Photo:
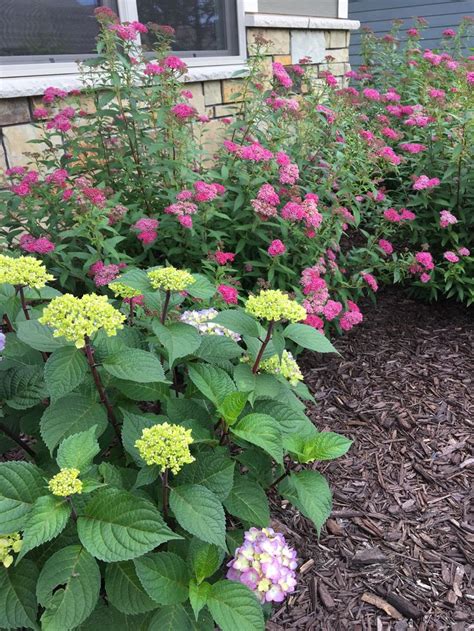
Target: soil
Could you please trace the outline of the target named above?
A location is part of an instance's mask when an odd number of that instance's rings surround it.
[[[318,429],[336,431],[350,437],[355,442],[346,456],[317,468],[328,478],[334,494],[334,511],[319,540],[312,525],[285,502],[274,502],[274,526],[283,532],[299,552],[301,561],[297,591],[275,611],[266,630],[337,631],[467,631],[474,628],[474,593],[471,581],[474,556],[474,521],[468,505],[474,470],[474,312],[457,304],[443,303],[430,306],[410,299],[392,289],[380,295],[376,305],[366,305],[364,323],[335,342],[341,356],[306,354],[300,363],[317,402],[309,411]]]

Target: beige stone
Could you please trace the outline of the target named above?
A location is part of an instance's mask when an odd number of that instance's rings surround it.
[[[226,134],[227,125],[218,120],[211,120],[210,122],[202,126],[202,144],[206,155],[204,161],[206,164],[212,161],[214,155],[221,146]]]
[[[350,65],[345,63],[331,62],[323,64],[319,64],[319,76],[323,72],[329,72],[337,77],[342,76],[350,69]]]
[[[17,124],[29,122],[30,120],[30,112],[27,98],[12,98],[8,99],[0,99],[0,126]]]
[[[190,102],[196,109],[200,114],[204,114],[206,109],[205,104],[203,88],[203,84],[200,82],[196,83],[188,83],[182,88],[185,90],[189,90],[193,95],[192,99],[190,99]]]
[[[206,106],[210,105],[214,105],[222,103],[222,98],[221,81],[207,81],[203,83],[204,89],[204,100]]]
[[[215,118],[224,117],[229,117],[233,116],[238,113],[240,109],[238,105],[219,105],[214,108],[215,113],[214,114]]]
[[[6,183],[6,177],[4,173],[7,167],[5,152],[2,145],[0,143],[0,187],[4,187]]]
[[[2,132],[4,140],[4,144],[10,166],[27,166],[33,161],[28,154],[45,152],[46,144],[29,144],[29,141],[40,138],[41,134],[41,130],[30,124],[23,124],[21,125],[15,125],[3,128]]]
[[[273,57],[273,61],[281,63],[282,65],[287,66],[292,64],[292,60],[291,55],[276,55]]]
[[[325,31],[326,47],[329,49],[346,48],[348,45],[349,32],[340,30]]]
[[[231,79],[229,80],[224,80],[222,83],[222,89],[223,103],[230,103],[242,100],[241,92],[244,84],[244,81],[240,79]]]
[[[327,56],[331,56],[333,59],[329,60],[332,62],[338,62],[340,63],[349,62],[349,52],[348,48],[341,48],[339,49],[332,49],[327,52]]]
[[[270,42],[266,50],[267,54],[276,55],[290,55],[290,29],[275,29],[249,28],[247,31],[247,41],[250,55],[256,47],[255,38],[259,36]]]

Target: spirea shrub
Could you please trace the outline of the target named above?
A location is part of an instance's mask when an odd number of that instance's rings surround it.
[[[331,491],[317,464],[346,454],[351,441],[333,432],[319,432],[304,412],[311,399],[294,356],[303,347],[321,353],[335,350],[324,334],[305,324],[306,308],[280,290],[264,290],[243,300],[243,307],[215,308],[216,288],[205,276],[174,267],[126,268],[113,284],[114,296],[62,293],[61,284],[36,257],[0,257],[0,311],[4,333],[0,333],[0,454],[11,452],[0,465],[0,628],[59,629],[135,628],[212,631],[216,625],[224,631],[263,630],[273,602],[280,603],[297,585],[298,551],[270,526],[270,499],[284,498],[313,524],[316,538],[331,511]]]

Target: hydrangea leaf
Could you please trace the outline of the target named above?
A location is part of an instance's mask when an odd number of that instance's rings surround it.
[[[157,608],[157,603],[145,592],[137,575],[133,561],[125,561],[107,565],[105,573],[105,586],[108,601],[117,609],[122,613],[134,615],[148,612]]]
[[[58,536],[64,529],[71,513],[71,508],[67,501],[50,495],[46,495],[38,498],[33,505],[24,529],[22,547],[18,556],[18,562],[22,559],[24,555],[34,548]]]
[[[337,351],[330,341],[321,333],[311,326],[297,323],[293,323],[286,327],[283,333],[286,338],[290,339],[300,346],[307,349],[321,353],[337,353]]]
[[[299,511],[313,522],[319,535],[322,527],[330,515],[332,508],[332,495],[326,479],[318,472],[310,470],[304,470],[297,473],[292,473],[288,478],[284,479],[278,487],[282,495],[292,503]]]
[[[269,415],[253,413],[244,417],[235,425],[231,426],[231,432],[236,436],[252,444],[256,445],[272,456],[277,463],[283,464],[283,454],[281,433],[278,422]]]
[[[7,534],[23,529],[29,514],[35,501],[47,492],[46,483],[40,470],[33,464],[26,462],[0,462],[0,534]]]
[[[8,570],[0,563],[0,628],[9,629],[24,628],[37,630],[39,628],[36,622],[37,618],[37,602],[35,590],[39,572],[34,563],[26,559],[14,567],[10,567]]]
[[[72,391],[81,384],[88,370],[87,360],[82,352],[73,346],[65,346],[54,351],[48,359],[45,365],[44,376],[48,392],[52,400],[56,400]]]
[[[264,631],[264,621],[262,609],[253,592],[243,584],[231,581],[219,581],[213,585],[211,590],[208,596],[207,605],[217,625],[224,631]]]
[[[106,371],[113,376],[123,380],[145,383],[163,382],[167,381],[161,364],[158,358],[151,352],[138,349],[127,348],[105,358],[103,362],[103,366]]]
[[[232,515],[252,525],[264,527],[268,526],[270,521],[270,514],[267,496],[258,482],[248,476],[236,476],[232,490],[224,503],[226,510]]]
[[[171,552],[159,552],[154,554],[150,554],[134,561],[137,575],[144,589],[151,598],[158,603],[164,605],[168,605],[177,604],[186,601],[188,597],[188,591],[189,573],[185,562],[177,555]]]

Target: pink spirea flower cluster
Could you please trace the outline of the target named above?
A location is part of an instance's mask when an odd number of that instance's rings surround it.
[[[51,173],[46,176],[45,181],[50,184],[54,184],[56,186],[63,188],[65,187],[66,180],[68,179],[69,175],[68,171],[65,169],[56,169]]]
[[[299,169],[296,163],[292,163],[280,165],[279,172],[279,181],[281,184],[294,185],[299,178]]]
[[[124,41],[134,41],[140,33],[147,33],[148,29],[145,25],[136,21],[128,23],[118,23],[109,24],[108,29],[116,33],[118,37]]]
[[[273,257],[275,257],[284,254],[286,251],[286,246],[281,240],[277,239],[273,240],[267,250],[268,254]]]
[[[45,237],[35,238],[28,234],[22,234],[19,240],[19,247],[25,251],[30,253],[47,254],[55,250],[55,246],[49,239]]]
[[[236,288],[230,285],[220,284],[217,288],[217,290],[223,300],[228,304],[238,304],[238,292]]]
[[[401,157],[397,155],[393,149],[389,146],[385,146],[378,150],[377,155],[393,165],[399,165],[401,162]]]
[[[402,150],[412,154],[417,154],[427,150],[427,146],[419,143],[403,143],[399,145]]]
[[[126,263],[112,264],[106,264],[100,260],[90,266],[88,273],[93,279],[94,282],[97,287],[105,286],[117,279],[120,274],[122,269],[126,267]]]
[[[426,175],[422,174],[422,175],[414,177],[413,182],[412,188],[415,190],[425,190],[434,188],[440,184],[440,180],[436,177],[430,178]]]
[[[120,204],[115,205],[110,211],[108,215],[108,225],[114,225],[120,221],[121,221],[128,211],[126,207]]]
[[[445,210],[440,211],[440,227],[442,228],[446,228],[450,225],[455,225],[458,221],[458,220],[450,211],[445,209]]]
[[[420,264],[424,269],[429,271],[434,269],[434,262],[431,253],[424,251],[416,253],[415,258],[416,262]]]
[[[456,263],[460,261],[459,256],[455,253],[451,251],[448,251],[444,252],[443,256],[447,261],[451,263]]]
[[[289,88],[293,86],[293,82],[290,76],[284,67],[280,62],[274,62],[272,65],[273,75],[280,85],[284,87]]]
[[[131,227],[138,232],[137,237],[144,245],[148,245],[154,242],[158,235],[157,231],[159,226],[159,221],[155,219],[151,218],[144,217],[135,222],[135,224]]]
[[[178,103],[171,108],[171,112],[180,120],[186,120],[194,117],[198,114],[195,108],[187,103]]]
[[[187,64],[180,58],[174,55],[170,55],[163,59],[162,64],[166,69],[173,70],[183,73],[187,71]]]
[[[393,253],[393,246],[391,242],[387,240],[381,238],[378,242],[379,247],[382,249],[385,254],[389,255]]]
[[[264,221],[271,217],[275,217],[277,214],[277,207],[281,200],[272,185],[266,183],[261,186],[257,194],[257,198],[251,200],[251,204],[258,216]]]
[[[56,99],[60,100],[64,99],[68,96],[67,92],[58,88],[54,87],[49,87],[44,91],[42,99],[44,103],[49,104],[53,103]]]
[[[261,603],[272,602],[283,602],[286,596],[294,591],[296,584],[297,552],[289,546],[281,533],[277,533],[271,528],[258,529],[251,528],[244,534],[244,543],[235,551],[233,559],[227,564],[227,578],[234,581],[240,582],[255,592]]]
[[[231,263],[234,261],[235,257],[235,253],[228,252],[224,252],[219,250],[214,253],[213,257],[216,262],[221,266],[225,266],[227,263]]]
[[[39,177],[39,173],[33,170],[27,171],[27,169],[23,167],[13,167],[5,170],[5,174],[9,177],[14,178],[14,183],[9,187],[12,192],[20,197],[27,197],[31,192],[32,186],[38,183]]]
[[[378,284],[375,278],[372,274],[368,273],[362,273],[361,276],[363,279],[372,290],[372,291],[377,292],[378,290]]]
[[[179,222],[184,228],[191,229],[193,226],[192,216],[198,212],[198,208],[197,203],[212,201],[225,193],[225,187],[218,183],[207,183],[203,181],[198,181],[193,184],[194,191],[186,189],[179,192],[176,196],[177,201],[164,209],[164,213],[176,216]]]
[[[415,221],[416,217],[415,213],[405,208],[403,208],[398,211],[394,208],[390,208],[384,211],[384,216],[387,221],[394,223],[398,223],[404,221]]]
[[[299,102],[295,99],[282,97],[276,94],[272,94],[272,95],[266,98],[265,102],[269,107],[275,111],[280,111],[288,113],[293,113],[299,111]]]
[[[351,301],[347,301],[348,310],[344,312],[339,321],[342,331],[349,331],[355,326],[359,324],[363,321],[363,315],[358,307],[355,303]]]

